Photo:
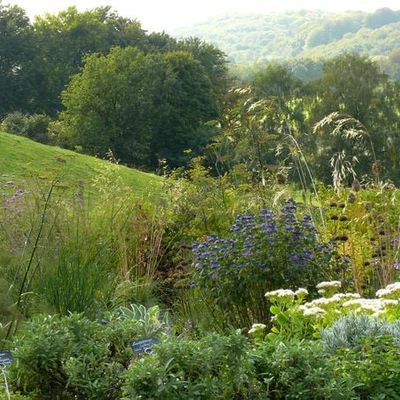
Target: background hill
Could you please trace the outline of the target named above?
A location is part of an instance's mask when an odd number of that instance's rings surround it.
[[[66,189],[82,185],[89,190],[95,191],[92,184],[94,180],[108,166],[113,165],[112,172],[127,186],[139,195],[153,194],[161,189],[161,179],[155,175],[117,165],[89,156],[80,154],[53,146],[44,145],[23,137],[0,132],[0,184],[7,186],[28,185],[38,182],[45,184],[59,178],[61,186]]]
[[[182,28],[172,33],[177,37],[196,36],[213,43],[224,51],[232,62],[239,63],[264,62],[276,59],[307,58],[323,58],[332,57],[347,51],[353,51],[377,57],[382,56],[387,56],[400,47],[400,12],[385,8],[370,14],[362,12],[352,11],[337,13],[332,13],[320,11],[299,11],[280,13],[273,13],[266,15],[233,15],[212,19],[188,28]]]

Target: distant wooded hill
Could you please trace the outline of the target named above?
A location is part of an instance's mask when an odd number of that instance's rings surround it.
[[[243,15],[227,16],[216,18],[189,28],[182,28],[172,33],[179,37],[195,36],[215,44],[228,55],[229,60],[236,63],[266,62],[278,59],[282,60],[294,58],[328,58],[336,56],[344,52],[357,52],[379,58],[388,56],[400,49],[400,12],[385,8],[370,14],[356,11],[350,11],[336,14],[319,11],[301,11],[281,13],[273,13],[266,15]]]

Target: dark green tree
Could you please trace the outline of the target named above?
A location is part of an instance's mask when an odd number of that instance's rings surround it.
[[[63,104],[65,108],[60,117],[62,129],[62,139],[68,146],[81,146],[83,152],[104,157],[109,149],[125,163],[138,166],[146,164],[149,154],[152,128],[149,116],[155,113],[153,99],[160,84],[160,73],[159,56],[147,56],[137,49],[129,47],[124,49],[118,48],[113,49],[108,56],[98,55],[87,56],[85,66],[80,74],[74,76],[62,96]]]
[[[260,98],[273,97],[283,99],[299,95],[303,89],[303,83],[298,79],[294,75],[287,67],[277,64],[270,64],[262,70],[255,74],[251,84],[255,95]]]
[[[112,12],[110,7],[100,7],[90,11],[80,12],[73,6],[55,15],[48,14],[44,17],[37,17],[33,26],[35,43],[37,50],[33,68],[36,82],[35,111],[44,112],[54,115],[61,108],[60,94],[69,81],[72,75],[78,73],[83,64],[83,60],[86,55],[94,53],[106,54],[113,46],[120,46],[124,47],[130,45],[142,48],[146,47],[146,35],[137,21],[123,18]]]
[[[197,38],[189,38],[178,43],[178,50],[189,52],[197,60],[198,60],[203,67],[212,85],[212,89],[214,93],[215,97],[218,101],[218,105],[221,109],[221,103],[225,95],[230,83],[227,73],[227,61],[224,53],[213,45],[205,42]]]
[[[378,160],[386,168],[386,177],[393,177],[393,167],[389,161],[388,154],[389,149],[392,145],[396,125],[398,108],[395,103],[397,89],[395,85],[389,81],[388,76],[381,72],[378,65],[366,57],[355,54],[347,54],[325,62],[322,78],[312,84],[315,92],[309,99],[310,131],[314,124],[333,113],[339,113],[333,118],[339,121],[354,117],[356,126],[362,126],[361,130],[357,128],[357,132],[364,132],[363,147],[355,146],[353,138],[360,136],[351,134],[356,131],[350,126],[349,134],[331,135],[331,128],[318,130],[318,135],[312,137],[310,143],[310,157],[318,172],[318,176],[326,181],[330,181],[330,163],[334,155],[344,152],[347,159],[356,157],[357,172],[361,175],[371,173],[373,163]],[[328,127],[329,123],[321,125]]]
[[[192,150],[190,157],[197,154],[208,141],[212,132],[204,124],[209,120],[217,117],[216,100],[210,80],[203,66],[188,52],[171,52],[165,54],[163,58],[164,73],[162,85],[155,99],[158,111],[153,118],[156,124],[153,136],[152,153],[156,158],[153,163],[160,159],[166,159],[172,167],[183,165],[189,160],[189,156],[185,154],[185,150]]]
[[[376,112],[374,105],[378,105],[381,98],[383,85],[387,82],[388,77],[380,71],[379,66],[367,57],[356,54],[346,54],[330,60],[325,63],[323,69],[323,75],[321,79],[313,83],[319,100],[315,104],[314,115],[316,119],[320,119],[332,112],[339,111],[346,113],[361,121],[362,123],[367,124],[370,118],[373,118]]]
[[[4,117],[6,113],[15,111],[26,107],[29,102],[31,94],[31,87],[28,73],[27,72],[29,64],[33,54],[32,32],[28,17],[26,15],[24,10],[17,6],[5,6],[0,0],[0,91],[1,95],[0,104],[0,118]]]
[[[162,54],[146,54],[134,48],[113,48],[108,56],[96,55],[88,56],[82,72],[74,77],[62,96],[65,109],[61,114],[62,140],[71,147],[81,146],[84,152],[104,156],[109,149],[125,164],[136,166],[155,167],[159,158],[164,158],[173,166],[181,165],[184,161],[184,150],[190,148],[198,148],[208,137],[202,125],[210,118],[215,117],[215,105],[211,84],[201,64],[187,52],[173,52]]]

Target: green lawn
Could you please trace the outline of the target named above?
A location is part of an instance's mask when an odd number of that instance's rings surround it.
[[[91,192],[96,191],[92,184],[93,180],[110,164],[106,161],[77,153],[57,147],[44,145],[20,136],[0,132],[0,183],[14,186],[29,186],[33,184],[46,186],[57,178],[60,187],[73,189],[83,185]],[[115,174],[121,177],[123,184],[129,187],[139,195],[152,195],[161,190],[161,178],[151,174],[122,166],[117,166]]]

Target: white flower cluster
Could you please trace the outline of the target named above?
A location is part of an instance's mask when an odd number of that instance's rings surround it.
[[[315,306],[322,307],[327,307],[333,304],[339,304],[351,299],[359,299],[360,295],[356,293],[339,293],[327,298],[324,297],[317,299],[305,304],[311,307]]]
[[[356,293],[339,293],[327,298],[323,297],[314,300],[303,305],[298,308],[304,315],[309,316],[321,316],[325,314],[326,310],[332,306],[339,307],[347,301],[351,301],[351,299],[359,299],[360,295]]]
[[[329,294],[333,294],[337,289],[341,288],[341,282],[339,281],[323,281],[325,282],[321,282],[315,287],[318,289],[318,293],[321,295]]]
[[[289,289],[280,289],[272,291],[266,292],[265,295],[266,298],[271,300],[278,299],[293,299],[296,295],[296,297],[303,298],[307,296],[309,294],[307,289],[303,288],[299,288],[298,290],[294,291],[293,291]]]
[[[309,294],[307,289],[303,288],[300,288],[294,292],[295,296],[298,297],[305,297]]]
[[[247,332],[250,334],[254,334],[254,333],[262,331],[266,329],[266,325],[264,324],[258,323],[254,323],[256,324],[253,324],[251,329]]]
[[[303,315],[308,316],[322,316],[326,313],[325,312],[322,308],[318,307],[308,307],[300,306],[300,308],[303,313]]]
[[[268,292],[265,293],[265,297],[269,298],[270,297],[285,297],[289,296],[294,297],[295,293],[291,290],[287,289],[279,289],[277,290],[276,290]]]
[[[341,282],[339,281],[323,281],[325,282],[321,282],[315,287],[318,289],[335,288],[340,288],[341,286]]]
[[[386,286],[386,288],[378,290],[375,295],[379,298],[395,299],[399,299],[400,297],[400,282],[396,282]]]
[[[385,312],[386,308],[400,304],[397,300],[385,299],[370,299],[358,298],[360,299],[355,299],[347,301],[343,305],[344,308],[348,308],[352,309],[356,311],[362,311],[370,313],[374,316],[378,316]]]
[[[323,292],[326,296],[311,301],[298,306],[298,310],[305,316],[321,317],[325,315],[339,315],[344,312],[345,313],[351,310],[356,312],[366,313],[376,317],[381,315],[387,311],[390,307],[400,306],[400,282],[396,282],[386,286],[386,288],[378,290],[376,293],[377,298],[371,299],[362,298],[358,293],[333,293],[341,287],[341,281],[320,282],[317,286],[319,293]],[[280,302],[287,305],[295,303],[294,298],[298,297],[297,304],[301,303],[304,298],[308,295],[308,291],[304,288],[300,288],[295,291],[285,289],[281,289],[268,292],[264,295],[268,300]],[[265,329],[263,324],[254,324],[249,333],[257,332],[258,325]]]

